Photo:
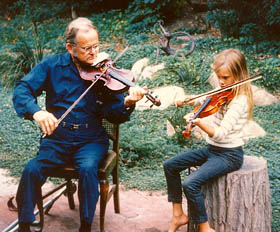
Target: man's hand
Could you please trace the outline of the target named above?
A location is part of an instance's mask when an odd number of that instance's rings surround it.
[[[52,114],[46,111],[41,110],[34,113],[33,118],[40,126],[42,130],[45,135],[50,135],[56,129],[58,125],[57,123],[58,121],[56,117]]]
[[[146,92],[146,89],[144,88],[138,87],[140,86],[136,86],[134,87],[130,87],[129,92],[129,94],[126,98],[125,96],[125,100],[124,103],[126,107],[129,107],[135,104],[135,103],[143,98]]]

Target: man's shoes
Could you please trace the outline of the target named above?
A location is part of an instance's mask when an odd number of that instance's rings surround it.
[[[31,232],[30,227],[30,223],[27,223],[21,222],[20,221],[19,226],[18,232]]]
[[[80,232],[91,232],[91,224],[90,224],[86,222],[83,222],[82,220],[81,225],[79,231]]]

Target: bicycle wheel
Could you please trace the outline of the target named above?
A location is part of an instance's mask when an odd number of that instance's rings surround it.
[[[162,37],[160,38],[162,47],[161,48],[163,51],[169,55],[175,55],[180,56],[178,55],[185,56],[185,57],[189,55],[194,51],[195,47],[195,43],[194,39],[189,33],[182,31],[177,31],[179,32],[174,32],[170,34],[170,38]]]

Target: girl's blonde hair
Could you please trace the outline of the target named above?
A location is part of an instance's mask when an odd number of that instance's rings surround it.
[[[232,77],[234,78],[235,82],[243,80],[249,78],[249,71],[248,69],[246,60],[244,56],[239,50],[235,49],[226,49],[214,57],[214,61],[212,65],[213,70],[216,74],[217,73],[221,67],[226,68]],[[235,96],[242,95],[246,95],[249,109],[249,118],[252,118],[253,106],[253,96],[250,82],[245,84],[241,85],[234,88],[235,94]]]

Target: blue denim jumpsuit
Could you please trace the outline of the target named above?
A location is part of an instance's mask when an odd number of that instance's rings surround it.
[[[30,223],[35,220],[33,212],[41,186],[43,185],[49,172],[55,168],[67,164],[73,164],[78,171],[79,175],[79,181],[78,196],[80,204],[80,220],[89,224],[92,223],[99,195],[98,184],[98,164],[107,151],[109,144],[108,137],[105,130],[102,126],[101,119],[105,118],[110,121],[116,123],[121,123],[127,121],[134,107],[127,110],[124,104],[124,97],[122,93],[113,93],[107,89],[100,80],[85,96],[66,117],[51,135],[41,139],[40,146],[37,156],[28,162],[23,171],[18,188],[16,199],[18,207],[19,222]],[[42,109],[37,103],[37,98],[44,90],[46,93],[46,110],[54,114],[58,119],[86,89],[92,82],[81,79],[78,70],[74,64],[69,53],[64,53],[45,58],[42,62],[37,65],[24,77],[18,82],[14,90],[13,101],[15,109],[18,115],[27,119],[32,120],[33,114]],[[73,128],[73,124],[78,124],[80,128]]]

